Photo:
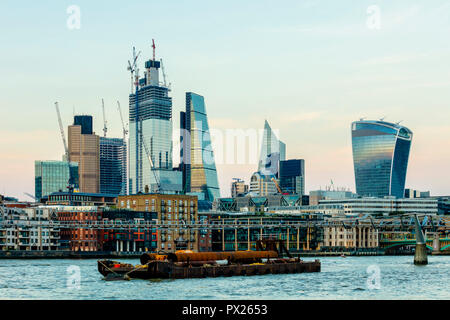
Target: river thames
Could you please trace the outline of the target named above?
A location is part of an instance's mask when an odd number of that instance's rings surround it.
[[[450,256],[428,256],[429,265],[416,267],[413,263],[413,256],[378,256],[376,257],[321,257],[322,269],[321,273],[311,273],[219,278],[168,280],[151,281],[145,280],[117,281],[105,281],[97,269],[97,260],[0,260],[0,299],[43,299],[88,300],[105,299],[109,300],[128,299],[150,300],[221,299],[283,300],[292,299],[450,299]],[[138,264],[139,259],[124,259],[120,261]],[[315,260],[306,257],[305,261]]]

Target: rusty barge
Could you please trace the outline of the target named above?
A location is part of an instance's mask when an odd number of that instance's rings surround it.
[[[311,261],[304,261],[298,258],[292,258],[287,250],[281,244],[278,249],[273,241],[262,250],[262,244],[257,245],[259,250],[255,251],[211,252],[178,251],[174,253],[144,253],[140,259],[141,264],[136,266],[109,260],[98,260],[98,271],[108,280],[153,279],[176,279],[195,278],[264,275],[269,274],[281,274],[311,272],[320,272],[321,265],[319,260]],[[287,253],[287,257],[282,257],[282,250]]]

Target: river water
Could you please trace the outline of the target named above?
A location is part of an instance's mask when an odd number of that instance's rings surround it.
[[[311,273],[218,278],[170,280],[151,281],[145,280],[117,281],[105,281],[97,269],[97,260],[0,260],[0,299],[73,299],[82,300],[105,299],[147,299],[151,300],[220,299],[370,299],[450,299],[450,256],[428,256],[429,264],[425,266],[414,266],[412,256],[380,256],[378,257],[321,257],[322,269],[321,273]],[[123,262],[138,264],[138,259],[124,259]],[[305,258],[306,262],[314,258]]]

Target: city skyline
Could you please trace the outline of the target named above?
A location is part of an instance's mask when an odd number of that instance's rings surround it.
[[[109,129],[108,137],[121,137],[122,128],[115,104],[116,99],[126,106],[130,87],[126,63],[133,45],[144,52],[140,64],[150,55],[151,37],[157,40],[157,58],[163,58],[173,90],[174,123],[178,123],[178,112],[183,109],[185,91],[200,92],[207,101],[210,128],[225,130],[229,128],[259,128],[266,118],[288,146],[286,158],[303,158],[306,163],[306,192],[323,187],[333,181],[337,185],[355,190],[349,125],[358,118],[378,119],[384,117],[391,122],[400,121],[414,132],[406,183],[407,188],[430,190],[433,195],[450,194],[448,165],[450,154],[447,147],[450,133],[448,66],[449,45],[444,36],[450,25],[443,12],[444,1],[411,5],[404,0],[392,5],[385,1],[378,1],[382,14],[381,30],[368,30],[366,23],[368,2],[353,6],[351,12],[331,2],[308,1],[300,4],[290,2],[290,10],[267,3],[263,5],[252,2],[241,6],[241,11],[235,13],[219,4],[197,3],[191,7],[180,3],[194,16],[197,6],[205,6],[202,16],[223,9],[217,18],[223,25],[201,33],[212,18],[189,25],[186,30],[175,32],[183,19],[175,23],[179,15],[170,18],[170,29],[166,10],[174,8],[175,4],[155,4],[162,13],[150,21],[142,21],[143,26],[152,31],[133,37],[131,22],[119,22],[121,17],[136,9],[137,4],[121,13],[104,12],[97,4],[79,1],[82,17],[81,30],[68,30],[66,24],[68,4],[48,5],[30,4],[26,9],[10,4],[0,12],[8,12],[0,24],[16,30],[5,36],[5,51],[0,54],[3,73],[0,77],[4,91],[0,101],[3,113],[1,127],[0,193],[30,201],[23,192],[34,193],[34,160],[60,160],[64,152],[53,107],[54,101],[59,101],[65,127],[69,124],[75,107],[75,114],[93,114],[96,133],[100,135],[102,126],[101,98],[105,99]],[[232,177],[240,177],[248,183],[258,163],[242,165],[216,165],[223,197],[229,194]],[[256,9],[261,9],[248,23],[239,23],[240,29],[232,25]],[[42,17],[42,24],[33,25],[31,17]],[[27,95],[23,95],[24,83],[28,82],[34,85],[26,87]],[[118,23],[103,27],[110,18]],[[269,13],[274,14],[273,22],[266,22]],[[193,38],[185,36],[196,31],[199,35]],[[91,41],[97,37],[104,40],[99,44]],[[174,166],[178,163],[175,150]],[[316,18],[307,18],[313,12]]]

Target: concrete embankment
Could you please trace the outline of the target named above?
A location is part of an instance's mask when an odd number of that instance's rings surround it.
[[[117,259],[134,258],[138,258],[143,254],[140,252],[83,252],[61,251],[0,251],[0,259]]]

